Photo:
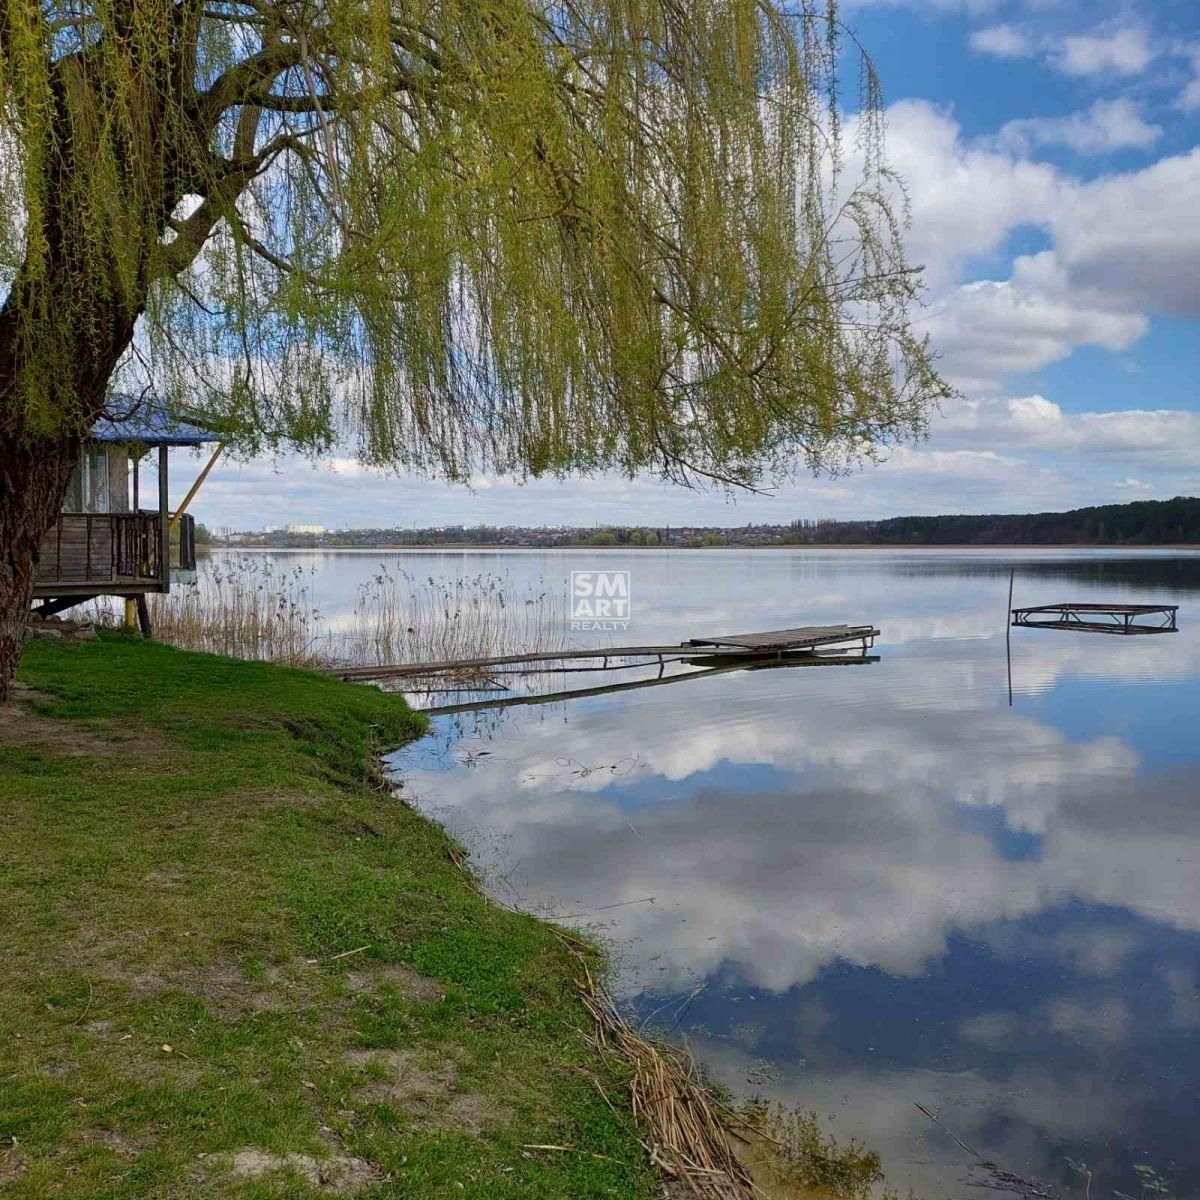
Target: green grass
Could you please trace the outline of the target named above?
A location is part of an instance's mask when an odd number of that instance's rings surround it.
[[[30,643],[19,677],[30,688],[0,733],[0,1187],[5,1197],[293,1197],[328,1195],[293,1171],[234,1177],[231,1156],[247,1150],[364,1160],[378,1173],[357,1195],[368,1197],[650,1197],[656,1189],[613,1072],[590,1051],[573,988],[573,959],[550,926],[487,904],[460,867],[448,836],[383,790],[370,754],[420,734],[421,722],[398,698],[301,672],[183,652],[111,635],[94,644]],[[564,1153],[523,1151],[529,1143],[572,1146]]]

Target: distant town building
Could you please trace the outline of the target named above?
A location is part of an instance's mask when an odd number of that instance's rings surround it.
[[[323,535],[326,531],[325,526],[318,524],[296,523],[287,525],[285,531],[290,534],[317,535]]]

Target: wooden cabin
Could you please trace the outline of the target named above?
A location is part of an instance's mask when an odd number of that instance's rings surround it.
[[[43,537],[34,591],[37,613],[47,616],[106,594],[143,600],[148,593],[169,593],[173,574],[195,572],[194,520],[186,513],[171,515],[168,498],[168,451],[175,446],[197,446],[222,440],[217,433],[168,416],[162,408],[146,407],[127,419],[97,422],[73,472],[58,521]],[[143,491],[142,463],[156,451],[156,467],[148,494]]]

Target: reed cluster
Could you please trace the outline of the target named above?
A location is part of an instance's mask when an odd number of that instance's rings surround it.
[[[382,566],[359,590],[348,622],[338,630],[341,653],[339,664],[367,666],[389,663],[444,662],[564,648],[566,644],[564,623],[565,601],[540,585],[519,593],[507,577],[488,573],[448,578],[418,577]]]
[[[152,626],[157,639],[184,649],[221,654],[237,658],[260,659],[292,667],[323,666],[327,640],[322,614],[314,600],[311,583],[312,571],[299,567],[280,569],[268,557],[209,561],[202,564],[195,584],[177,585],[169,594],[148,596]]]
[[[169,594],[148,596],[154,638],[181,648],[297,667],[324,668],[467,659],[566,647],[565,601],[540,585],[520,589],[506,576],[484,573],[460,577],[421,577],[380,567],[357,591],[351,611],[328,616],[316,601],[316,568],[277,566],[270,556],[235,556],[204,560],[195,583],[176,585]],[[89,613],[101,625],[117,624],[117,609],[98,600]]]

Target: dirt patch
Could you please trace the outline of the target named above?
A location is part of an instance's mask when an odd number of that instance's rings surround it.
[[[24,1173],[26,1160],[23,1155],[14,1150],[0,1150],[0,1187],[16,1181]]]
[[[515,1116],[512,1110],[479,1092],[464,1092],[454,1096],[440,1115],[441,1119],[438,1123],[478,1136],[486,1130],[511,1124]]]
[[[261,979],[248,978],[238,960],[225,958],[206,964],[166,970],[159,973],[127,980],[136,994],[149,995],[166,990],[185,991],[203,1000],[216,1016],[228,1020],[237,1020],[253,1014],[296,1009],[319,998],[324,1006],[336,1006],[338,1001],[326,999],[320,977],[304,960],[268,967]]]
[[[381,1180],[383,1174],[367,1160],[347,1155],[335,1154],[322,1158],[296,1153],[271,1153],[254,1148],[246,1148],[234,1154],[228,1161],[228,1171],[236,1179],[253,1179],[284,1171],[300,1176],[309,1186],[331,1194],[351,1195]],[[224,1156],[201,1156],[207,1161],[219,1160]]]
[[[303,1000],[308,990],[289,973],[279,972],[270,980],[248,980],[237,960],[223,959],[186,973],[175,985],[204,1000],[214,1013],[225,1019],[237,1019],[250,1014],[294,1007]]]
[[[444,992],[436,981],[403,964],[391,964],[348,972],[345,978],[347,987],[353,995],[372,992],[383,986],[390,986],[407,999],[432,1003],[444,1000]]]
[[[103,721],[84,723],[57,718],[35,711],[33,705],[54,703],[55,698],[18,683],[13,685],[8,702],[0,703],[0,748],[50,752],[59,757],[150,757],[163,753],[167,745],[163,738],[145,729],[114,721]]]
[[[338,1007],[339,1000],[327,998],[319,976],[300,959],[294,964],[268,968],[261,979],[247,978],[238,959],[225,957],[211,962],[133,963],[139,957],[135,945],[116,945],[83,931],[72,943],[76,961],[89,961],[95,981],[124,986],[133,999],[149,999],[165,992],[182,991],[202,1000],[215,1016],[225,1020],[238,1020],[253,1014],[296,1009],[319,1000],[326,1007]],[[99,1040],[109,1040],[112,1029],[89,1029]]]
[[[57,1080],[68,1079],[72,1077],[78,1072],[80,1065],[78,1061],[74,1059],[58,1057],[52,1051],[39,1065],[40,1073],[48,1078]]]
[[[148,1148],[150,1144],[148,1141],[134,1138],[116,1131],[101,1129],[87,1129],[80,1132],[78,1137],[86,1143],[103,1147],[124,1158],[134,1158]]]
[[[368,1101],[394,1103],[408,1109],[434,1107],[456,1088],[459,1068],[450,1059],[431,1059],[414,1051],[373,1050],[369,1051],[353,1051],[344,1056],[350,1065],[365,1070],[370,1076],[369,1080],[357,1090],[358,1097]]]
[[[458,1090],[458,1067],[451,1059],[426,1056],[414,1051],[355,1051],[346,1056],[347,1063],[366,1071],[371,1077],[354,1092],[360,1101],[391,1104],[400,1109],[419,1127],[451,1128],[476,1135],[488,1128],[511,1123],[514,1116],[511,1110],[479,1092]]]

